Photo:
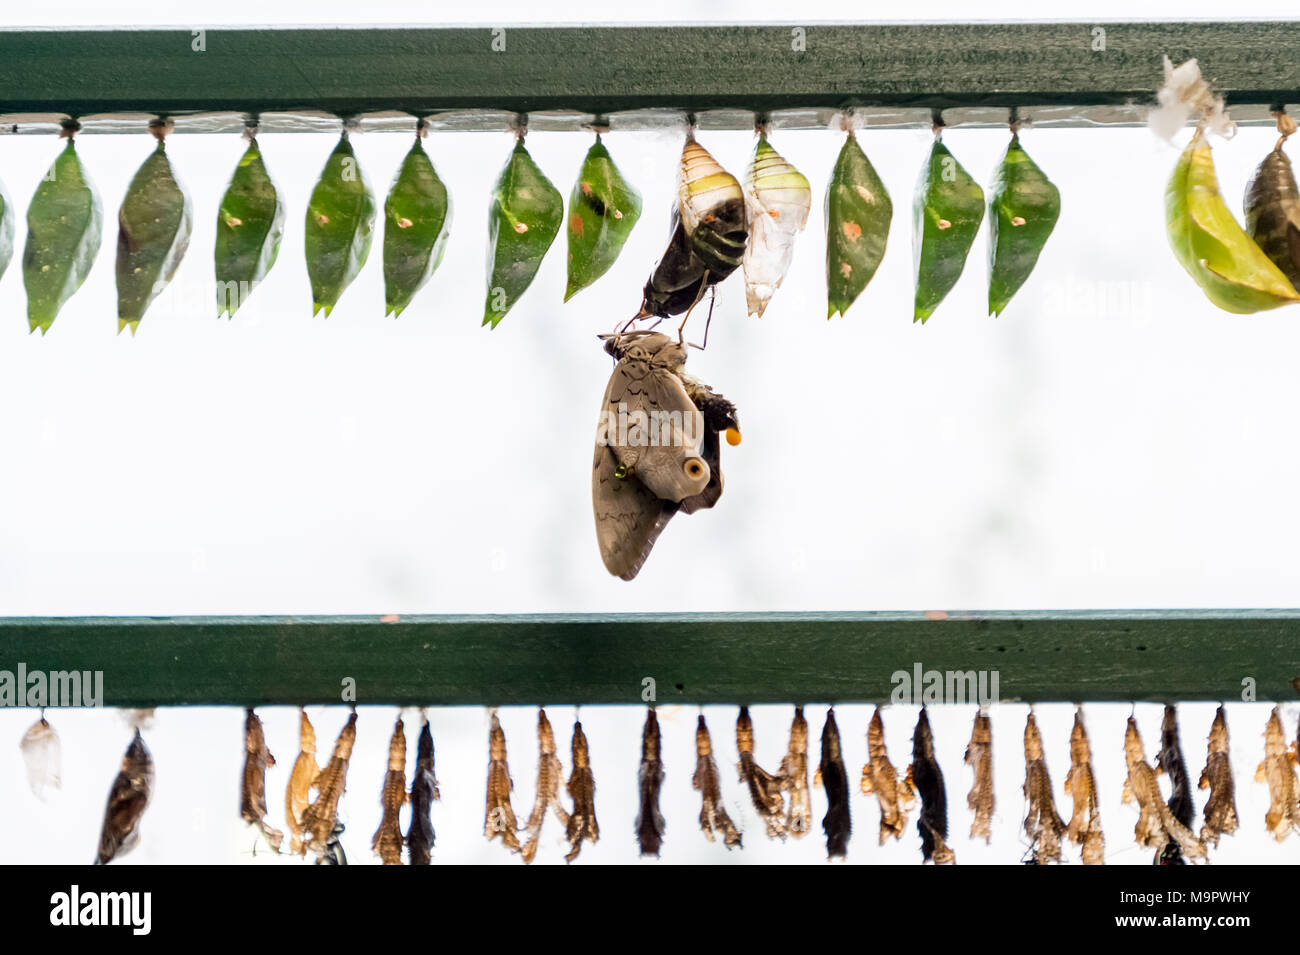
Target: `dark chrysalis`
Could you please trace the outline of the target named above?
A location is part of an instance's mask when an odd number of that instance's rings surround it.
[[[816,779],[825,788],[829,808],[821,824],[826,836],[828,857],[846,857],[851,828],[848,778],[843,759],[838,729],[832,707],[828,711],[821,738],[821,757]]]
[[[435,773],[435,752],[429,723],[426,717],[418,738],[416,764],[409,797],[411,808],[410,820],[406,839],[410,865],[429,865],[431,858],[431,850],[435,843],[435,833],[431,817],[431,803],[441,798]]]
[[[946,793],[943,775],[933,751],[933,740],[927,714],[924,708],[920,711],[913,738],[913,758],[908,777],[921,797],[921,809],[916,827],[922,839],[923,861],[932,861],[936,864],[955,864],[955,853],[946,843],[948,828]]]
[[[1171,789],[1167,804],[1172,816],[1187,829],[1191,829],[1194,810],[1191,794],[1191,786],[1180,743],[1176,709],[1171,705],[1166,705],[1161,726],[1161,747],[1157,757],[1157,769],[1168,776]],[[1176,841],[1172,838],[1161,853],[1160,864],[1184,864],[1181,851]]]
[[[103,865],[133,849],[139,843],[139,823],[151,799],[154,777],[154,765],[152,757],[137,727],[133,739],[123,757],[120,770],[111,788],[105,813],[98,852],[95,865]]]
[[[643,730],[642,758],[639,775],[640,810],[636,822],[636,830],[641,856],[659,856],[665,827],[664,819],[659,806],[660,794],[664,773],[661,757],[661,743],[659,726],[654,708],[649,708]]]

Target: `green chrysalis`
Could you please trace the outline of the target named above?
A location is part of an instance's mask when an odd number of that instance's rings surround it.
[[[955,285],[963,270],[971,247],[983,220],[985,199],[982,189],[937,137],[917,182],[913,211],[913,251],[915,278],[914,320],[924,323]]]
[[[1169,241],[1176,257],[1213,303],[1226,311],[1245,314],[1298,302],[1300,297],[1285,277],[1235,220],[1220,196],[1210,147],[1199,128],[1181,155],[1166,189],[1166,222]]]
[[[1020,145],[1018,134],[1014,134],[995,175],[990,191],[989,314],[999,315],[1031,273],[1059,217],[1060,207],[1059,191],[1028,156]]]
[[[283,232],[284,206],[266,169],[256,139],[251,139],[231,179],[220,205],[216,224],[215,269],[218,316],[226,314],[232,317],[257,285],[265,278],[277,258]]]
[[[393,180],[384,208],[383,268],[385,283],[386,314],[400,315],[416,294],[428,281],[442,260],[448,238],[451,213],[450,196],[417,136]]]
[[[376,204],[345,130],[328,159],[312,192],[306,216],[305,252],[313,299],[313,316],[322,311],[328,317],[341,296],[363,268],[370,249],[376,212]]]
[[[639,192],[624,179],[598,135],[586,156],[569,199],[568,216],[568,274],[565,301],[600,278],[614,263],[640,215],[642,204]]]
[[[558,234],[563,217],[563,198],[533,161],[520,136],[494,188],[489,214],[488,277],[483,324],[495,328],[532,282],[546,253]]]
[[[162,132],[156,128],[157,146],[132,179],[119,212],[119,230],[116,267],[118,298],[119,332],[129,326],[133,336],[146,310],[172,279],[188,247],[192,222],[190,202],[177,180],[167,156]]]
[[[34,193],[27,212],[27,236],[23,259],[24,283],[27,293],[30,330],[48,331],[64,303],[77,291],[92,268],[102,241],[102,210],[100,201],[76,153],[73,141],[70,137]]]
[[[858,142],[854,133],[850,131],[836,161],[826,198],[828,310],[828,318],[844,314],[869,283],[879,266],[885,253],[892,213],[892,203],[883,184]]]

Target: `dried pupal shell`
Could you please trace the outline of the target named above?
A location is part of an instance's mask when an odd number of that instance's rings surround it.
[[[987,713],[980,711],[974,718],[971,737],[963,761],[972,768],[973,776],[972,787],[968,794],[968,807],[974,814],[969,836],[973,840],[982,836],[987,844],[991,844],[991,821],[995,806],[993,783],[991,720]]]
[[[725,433],[729,444],[739,444],[740,434],[735,405],[683,371],[687,349],[660,333],[636,331],[607,337],[604,349],[617,361],[606,390],[597,430],[592,479],[593,511],[602,559],[610,573],[629,581],[636,576],[663,528],[678,510],[688,513],[715,505],[724,489],[720,464],[720,435]]]
[[[1139,818],[1135,828],[1135,839],[1139,844],[1158,850],[1157,860],[1164,855],[1170,843],[1175,843],[1182,858],[1205,859],[1205,846],[1171,811],[1161,794],[1155,772],[1146,760],[1135,718],[1130,717],[1127,724],[1124,744],[1127,772],[1121,800],[1126,803],[1136,802],[1139,809]]]
[[[489,735],[489,746],[490,754],[486,796],[485,821],[485,836],[490,841],[499,836],[508,849],[517,853],[521,848],[517,833],[519,827],[511,803],[511,793],[513,785],[508,766],[506,740],[497,715],[494,710],[491,715]]]
[[[263,726],[253,709],[249,708],[246,713],[244,742],[245,746],[245,760],[241,783],[241,818],[262,832],[272,850],[278,852],[283,840],[283,833],[266,823],[267,808],[265,786],[266,769],[275,765],[275,760],[266,743]]]
[[[910,775],[901,780],[887,753],[883,723],[879,707],[877,707],[869,724],[867,738],[869,760],[863,769],[860,787],[864,794],[877,796],[880,811],[879,844],[883,845],[889,837],[900,839],[905,828],[908,809],[915,801],[915,794]]]
[[[1023,829],[1030,842],[1033,861],[1039,864],[1061,861],[1061,841],[1068,828],[1056,810],[1052,787],[1045,760],[1040,732],[1032,711],[1028,716],[1024,733],[1024,748],[1026,775],[1023,791],[1028,805],[1028,810]]]
[[[29,788],[37,798],[44,800],[61,787],[61,744],[58,734],[43,716],[28,729],[21,740],[20,747],[23,756]]]
[[[655,709],[649,708],[643,729],[642,758],[638,776],[639,808],[635,826],[640,854],[644,856],[659,856],[665,829],[665,821],[660,808],[660,794],[665,773],[661,755],[661,736]]]
[[[808,778],[808,726],[801,706],[797,706],[791,728],[788,750],[780,766],[779,779],[782,792],[788,794],[789,798],[785,827],[786,831],[798,839],[806,835],[811,829],[812,812]]]
[[[936,864],[955,864],[955,853],[946,843],[948,827],[946,792],[942,771],[934,754],[933,739],[927,712],[922,708],[914,731],[912,762],[907,776],[920,796],[921,808],[917,823],[917,829],[922,841],[923,863],[932,861]]]
[[[560,824],[567,828],[569,821],[569,815],[562,806],[559,793],[563,778],[562,766],[558,756],[552,728],[543,708],[538,711],[538,742],[539,752],[534,805],[525,827],[527,839],[522,849],[523,861],[528,865],[534,860],[539,844],[541,831],[548,808],[552,809]]]
[[[404,842],[400,827],[399,813],[406,800],[405,778],[406,742],[403,722],[399,716],[390,740],[388,766],[381,794],[382,815],[380,824],[372,839],[372,851],[379,856],[384,865],[401,865],[402,853]]]
[[[983,190],[937,137],[918,180],[913,205],[913,251],[915,282],[914,321],[925,322],[955,285],[964,269],[968,254],[983,221],[985,201]]]
[[[1199,778],[1198,788],[1211,790],[1203,811],[1203,825],[1200,832],[1201,839],[1208,845],[1218,846],[1221,835],[1235,833],[1238,827],[1238,818],[1235,802],[1235,786],[1229,755],[1229,744],[1224,707],[1220,705],[1217,710],[1208,739],[1206,764]]]
[[[488,276],[483,324],[495,328],[531,284],[546,254],[559,232],[564,213],[562,196],[531,158],[520,136],[494,187],[489,213]]]
[[[892,213],[892,203],[885,187],[860,145],[854,133],[850,131],[835,163],[826,197],[828,316],[843,315],[867,286],[876,272],[885,254]]]
[[[151,799],[154,780],[154,765],[152,757],[137,727],[134,737],[123,756],[120,770],[111,787],[105,812],[96,863],[102,865],[132,850],[139,843],[139,823]]]
[[[753,805],[764,825],[769,838],[786,838],[786,821],[781,777],[772,775],[757,765],[754,756],[754,734],[752,720],[747,707],[741,706],[736,726],[736,739],[739,758],[738,769],[741,779],[748,787]]]
[[[225,315],[232,317],[247,300],[253,289],[266,277],[276,260],[282,239],[285,209],[277,190],[267,171],[256,139],[252,138],[238,164],[220,204],[216,223],[215,270],[218,316]]]
[[[1257,766],[1256,782],[1267,782],[1271,802],[1265,818],[1266,830],[1279,842],[1283,841],[1294,831],[1300,831],[1300,803],[1297,798],[1298,787],[1296,775],[1295,752],[1288,747],[1281,721],[1279,708],[1275,706],[1266,725],[1265,735],[1265,759]]]
[[[786,274],[791,263],[796,236],[805,227],[812,200],[812,192],[808,180],[770,145],[765,134],[760,135],[743,184],[749,235],[742,263],[745,280],[748,313],[761,316]]]
[[[286,817],[291,837],[291,851],[296,854],[305,854],[302,838],[304,831],[304,814],[311,801],[310,794],[321,771],[316,758],[317,743],[313,727],[304,710],[300,710],[300,751],[293,766],[286,790]]]
[[[1263,252],[1286,277],[1293,287],[1300,288],[1300,194],[1290,160],[1282,149],[1283,141],[1279,140],[1276,146],[1259,165],[1246,188],[1245,197],[1246,230]]]
[[[596,141],[588,151],[569,199],[568,214],[568,275],[564,301],[568,300],[601,277],[615,262],[641,213],[642,203],[640,193],[625,180],[598,135]]]
[[[989,267],[989,315],[999,315],[1030,275],[1059,217],[1060,209],[1060,192],[1020,146],[1018,134],[1014,133],[990,187],[989,212],[990,234]]]
[[[409,796],[411,811],[406,840],[410,865],[429,865],[431,860],[431,850],[435,844],[435,832],[431,817],[431,803],[441,798],[435,772],[435,751],[429,723],[426,717],[423,723],[417,744],[416,765]]]
[[[1082,860],[1085,865],[1100,865],[1104,863],[1104,837],[1101,827],[1095,774],[1091,764],[1090,746],[1081,709],[1076,712],[1070,739],[1071,766],[1064,783],[1065,792],[1071,797],[1073,804],[1072,817],[1067,829],[1067,838],[1082,847]]]
[[[571,862],[579,855],[583,841],[598,842],[599,830],[594,807],[595,781],[590,763],[588,743],[580,721],[574,723],[571,745],[572,767],[567,789],[573,804],[573,809],[568,821],[567,834],[570,850],[565,856],[566,862]]]
[[[423,147],[421,139],[417,137],[394,178],[384,206],[383,268],[385,284],[386,314],[400,315],[416,294],[429,280],[441,262],[449,235],[452,207],[450,195]]]
[[[357,715],[354,710],[336,740],[330,761],[317,777],[315,784],[318,793],[317,797],[302,814],[304,847],[322,856],[327,856],[331,849],[331,844],[337,842],[338,806],[345,789],[350,759],[355,744]]]
[[[371,246],[376,212],[376,203],[345,130],[326,162],[311,195],[306,216],[305,246],[307,267],[313,294],[313,316],[321,311],[328,317],[341,296],[365,265]]]
[[[36,190],[27,211],[27,235],[23,258],[23,274],[28,303],[29,329],[47,332],[62,306],[78,290],[93,266],[102,241],[102,212],[100,200],[77,155],[73,141],[70,137]]]
[[[1200,127],[1181,155],[1166,188],[1165,199],[1167,234],[1176,257],[1214,305],[1230,312],[1246,314],[1299,302],[1300,296],[1285,276],[1236,221],[1220,195],[1210,147]]]
[[[12,258],[14,247],[15,222],[16,214],[11,199],[0,181],[0,278],[2,278]]]
[[[828,710],[822,733],[820,760],[814,783],[823,787],[826,793],[828,806],[822,825],[826,838],[828,858],[847,857],[847,845],[851,832],[850,806],[848,777],[843,758],[840,737],[832,708]]]
[[[192,223],[191,202],[177,180],[166,152],[165,141],[159,137],[157,145],[132,179],[120,209],[116,267],[118,298],[118,331],[130,327],[132,335],[149,306],[171,281],[189,245]]]
[[[704,716],[698,716],[696,735],[697,765],[692,780],[693,788],[701,793],[702,805],[699,821],[701,829],[710,842],[714,841],[716,833],[720,833],[728,849],[741,845],[741,835],[726,811],[721,797],[718,767],[712,751],[711,739]]]

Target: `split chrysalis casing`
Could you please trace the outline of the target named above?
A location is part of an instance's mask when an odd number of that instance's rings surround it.
[[[747,706],[741,706],[735,730],[739,757],[738,768],[741,780],[747,784],[754,807],[765,826],[769,838],[784,838],[786,834],[786,824],[781,778],[764,771],[754,760],[754,737],[752,721]]]
[[[335,836],[339,802],[345,789],[347,772],[353,747],[355,743],[357,714],[354,710],[338,735],[330,761],[317,777],[315,784],[318,793],[317,798],[302,812],[303,836],[303,847],[320,855],[324,854]]]
[[[1234,833],[1238,827],[1238,818],[1235,803],[1235,787],[1229,755],[1229,742],[1224,707],[1219,705],[1208,738],[1206,764],[1199,778],[1198,788],[1211,790],[1203,812],[1203,824],[1200,834],[1203,841],[1210,845],[1218,846],[1221,835]]]
[[[702,806],[699,818],[700,826],[709,842],[714,841],[715,832],[720,833],[728,849],[741,846],[741,835],[722,804],[718,768],[712,752],[711,738],[703,714],[698,717],[696,736],[697,763],[692,782],[693,787],[701,793]]]
[[[495,710],[491,714],[489,737],[490,758],[487,785],[485,817],[485,836],[490,841],[499,837],[509,850],[517,852],[521,849],[517,834],[518,826],[510,799],[513,786],[507,762],[506,740]]]
[[[883,723],[879,707],[877,707],[868,728],[867,737],[869,759],[862,772],[861,789],[864,794],[877,796],[880,812],[879,844],[883,845],[889,837],[900,839],[905,828],[908,809],[915,801],[915,794],[909,776],[901,780],[887,753]]]
[[[599,837],[599,830],[594,807],[595,782],[590,763],[588,743],[580,721],[575,722],[571,744],[572,769],[567,788],[574,806],[568,822],[567,833],[570,850],[565,856],[566,862],[572,862],[578,855],[584,840],[596,843]]]
[[[551,808],[562,826],[568,827],[569,815],[562,806],[559,792],[563,779],[562,765],[558,757],[552,728],[544,709],[538,708],[538,737],[539,753],[534,805],[526,826],[527,839],[522,849],[523,860],[527,864],[534,860],[539,843],[540,833],[547,809]]]
[[[403,722],[399,715],[390,741],[388,766],[381,795],[382,816],[380,824],[372,839],[372,849],[380,858],[384,865],[401,865],[404,842],[400,827],[399,813],[406,800],[405,775],[406,753],[406,742]]]
[[[1090,747],[1080,708],[1076,712],[1070,739],[1071,767],[1065,779],[1064,790],[1073,800],[1072,817],[1067,829],[1069,841],[1082,846],[1082,860],[1085,865],[1100,865],[1104,863],[1104,838],[1101,827],[1095,775],[1091,763]]]
[[[995,804],[993,787],[991,722],[988,715],[980,710],[975,716],[970,740],[963,761],[973,769],[972,787],[968,795],[968,807],[974,814],[970,834],[972,840],[983,837],[987,845],[991,843],[991,821]]]
[[[273,850],[278,852],[283,841],[283,833],[269,825],[265,818],[268,812],[265,788],[265,776],[267,768],[275,765],[275,760],[266,743],[262,723],[250,707],[246,712],[245,729],[245,758],[241,788],[241,817],[247,822],[260,830]]]

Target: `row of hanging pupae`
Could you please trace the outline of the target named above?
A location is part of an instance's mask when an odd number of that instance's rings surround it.
[[[1123,801],[1137,805],[1136,842],[1155,850],[1158,865],[1207,859],[1207,848],[1239,828],[1224,708],[1217,709],[1198,786],[1209,791],[1199,835],[1192,832],[1194,809],[1175,708],[1166,705],[1154,768],[1148,761],[1134,717],[1128,719],[1124,743],[1126,770]],[[544,710],[539,710],[535,802],[526,823],[519,825],[511,801],[512,785],[504,733],[494,710],[491,715],[484,832],[532,863],[548,811],[556,816],[569,844],[568,862],[577,857],[583,842],[599,840],[592,762],[581,721],[573,726],[567,809],[560,800],[563,770],[552,728]],[[1031,709],[1024,732],[1027,862],[1061,862],[1063,840],[1080,845],[1084,864],[1102,864],[1105,849],[1091,749],[1081,710],[1076,711],[1064,790],[1074,803],[1068,824],[1058,813],[1038,727]],[[867,729],[868,761],[861,773],[861,792],[876,795],[880,810],[879,843],[901,838],[918,795],[923,860],[947,865],[956,861],[948,836],[946,788],[924,707],[914,728],[912,762],[901,777],[887,755],[881,710],[877,708]],[[299,751],[285,794],[290,852],[334,864],[345,863],[338,812],[356,736],[355,710],[339,735],[328,764],[319,766],[313,725],[301,711]],[[430,808],[439,795],[431,730],[426,717],[418,737],[414,776],[407,786],[405,725],[399,717],[392,734],[381,796],[383,815],[371,847],[385,864],[402,864],[404,847],[409,864],[429,864],[435,837]],[[755,763],[754,731],[747,707],[742,707],[736,724],[737,770],[768,838],[804,837],[813,827],[809,780],[809,728],[801,707],[796,707],[786,755],[774,774]],[[140,823],[153,793],[154,759],[137,728],[110,792],[96,861],[102,865],[137,845]],[[1277,707],[1265,727],[1265,752],[1255,777],[1269,787],[1265,829],[1279,842],[1300,828],[1300,792],[1295,771],[1297,744],[1288,745]],[[821,822],[829,858],[846,856],[851,832],[849,782],[833,708],[826,714],[814,784],[825,789],[828,809]],[[659,856],[666,826],[658,804],[664,776],[658,719],[651,707],[643,729],[636,836],[641,855]],[[260,831],[275,852],[281,851],[285,835],[267,823],[265,772],[274,763],[260,720],[250,708],[245,720],[245,760],[241,784],[241,817]],[[710,732],[701,713],[696,729],[696,769],[691,783],[701,796],[700,828],[710,843],[719,837],[728,848],[741,846],[741,832],[726,811]],[[976,716],[964,759],[975,777],[966,802],[974,815],[969,837],[990,842],[994,803],[991,718],[983,709]],[[57,781],[59,740],[44,715],[25,735],[22,746],[34,790]],[[411,808],[407,833],[400,832],[399,811],[408,801]],[[1170,797],[1163,798],[1156,778],[1162,772],[1170,779]]]
[[[644,289],[640,315],[662,317],[686,313],[708,291],[740,267],[745,277],[748,311],[761,315],[789,269],[795,238],[805,225],[813,197],[808,180],[772,147],[763,128],[742,186],[689,134],[680,160],[670,243]],[[495,327],[528,288],[561,228],[567,221],[568,273],[565,301],[601,277],[613,264],[641,213],[641,196],[620,172],[599,136],[584,160],[565,215],[562,197],[525,149],[521,125],[516,145],[494,188],[489,219],[489,262],[483,323]],[[73,146],[76,123],[67,124],[65,147],[37,188],[27,212],[28,234],[23,260],[30,329],[45,332],[91,270],[100,247],[101,202]],[[150,305],[172,279],[189,245],[192,205],[165,152],[166,120],[149,126],[159,143],[134,176],[119,212],[117,272],[119,329],[136,327]],[[312,192],[306,218],[306,256],[315,312],[329,313],[368,259],[377,205],[344,129]],[[835,164],[826,196],[828,316],[845,312],[867,286],[883,259],[892,215],[890,196],[846,121],[847,138]],[[941,143],[937,135],[917,186],[914,222],[916,289],[914,320],[925,321],[958,280],[985,213],[985,193]],[[383,264],[387,314],[400,314],[437,269],[449,238],[451,199],[421,143],[422,123],[384,202]],[[249,126],[247,147],[219,207],[215,256],[217,314],[233,314],[275,265],[286,211]],[[1023,151],[1014,124],[1012,141],[998,168],[987,205],[990,224],[989,313],[1000,313],[1031,271],[1059,215],[1059,192]],[[15,209],[0,185],[0,276],[13,252]]]

